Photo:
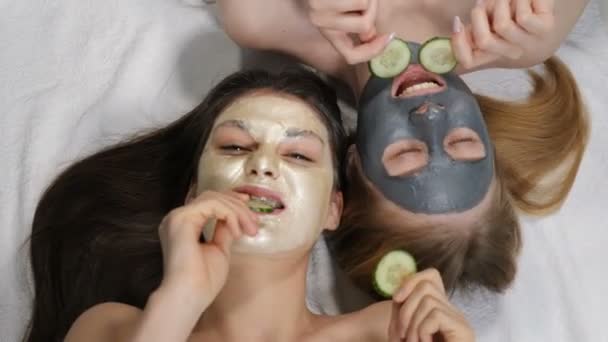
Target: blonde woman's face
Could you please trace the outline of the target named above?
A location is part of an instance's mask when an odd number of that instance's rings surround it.
[[[392,79],[370,78],[359,101],[357,132],[357,149],[365,175],[386,198],[405,209],[415,213],[440,214],[464,212],[478,205],[487,194],[494,174],[494,160],[493,149],[484,119],[475,97],[460,77],[454,73],[439,75],[427,71],[415,61],[400,75]],[[417,56],[418,44],[410,43],[413,56]]]
[[[235,243],[234,251],[238,253],[274,254],[301,248],[310,248],[318,238],[323,228],[327,228],[333,218],[331,209],[333,189],[333,166],[328,131],[315,112],[302,101],[272,94],[245,95],[225,109],[215,122],[210,138],[202,153],[199,164],[197,194],[207,190],[225,191],[230,190],[249,194],[253,198],[259,198],[272,204],[275,210],[268,214],[260,214],[260,232],[254,237],[245,236]],[[214,232],[214,224],[209,224],[204,231],[205,238],[210,239]]]

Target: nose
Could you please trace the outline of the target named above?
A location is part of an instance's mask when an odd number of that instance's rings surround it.
[[[250,157],[247,166],[247,175],[251,177],[266,177],[274,179],[278,178],[278,164],[277,157],[267,151],[258,151]]]
[[[414,109],[410,112],[416,116],[422,116],[429,120],[434,120],[438,118],[441,113],[445,108],[444,106],[429,101],[425,101],[422,105]]]

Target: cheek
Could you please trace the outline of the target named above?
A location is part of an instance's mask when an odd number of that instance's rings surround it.
[[[224,191],[230,189],[236,185],[236,182],[241,175],[244,168],[244,158],[238,158],[232,157],[228,158],[210,154],[202,156],[199,163],[198,176],[197,194],[210,190],[217,191]]]
[[[324,213],[327,205],[330,199],[333,182],[333,173],[325,170],[318,169],[316,170],[306,170],[309,172],[290,172],[286,178],[290,188],[294,190],[294,203],[300,203],[300,210],[308,215],[318,211]]]

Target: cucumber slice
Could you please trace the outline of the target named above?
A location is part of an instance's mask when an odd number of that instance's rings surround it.
[[[411,58],[411,51],[408,45],[405,41],[396,38],[391,41],[380,55],[372,59],[369,63],[369,68],[373,75],[382,78],[391,78],[396,76],[403,72],[409,65]]]
[[[252,211],[262,213],[270,213],[274,211],[274,207],[258,199],[250,199],[248,202],[248,206]]]
[[[383,256],[376,267],[374,274],[373,285],[378,294],[390,299],[401,286],[404,278],[411,274],[416,273],[417,269],[415,259],[408,253],[402,250],[394,250]]]
[[[423,44],[419,51],[418,59],[421,65],[428,71],[437,74],[443,74],[451,71],[457,66],[457,61],[453,53],[451,42],[449,38],[437,37],[429,40]]]

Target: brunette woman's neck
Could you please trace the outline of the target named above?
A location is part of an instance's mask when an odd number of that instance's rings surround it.
[[[199,333],[214,340],[229,341],[295,341],[308,332],[315,317],[306,307],[306,274],[308,263],[308,256],[291,257],[287,256],[281,258],[257,256],[242,256],[234,255],[232,259],[228,279],[222,291],[202,316],[195,329],[195,334]]]

